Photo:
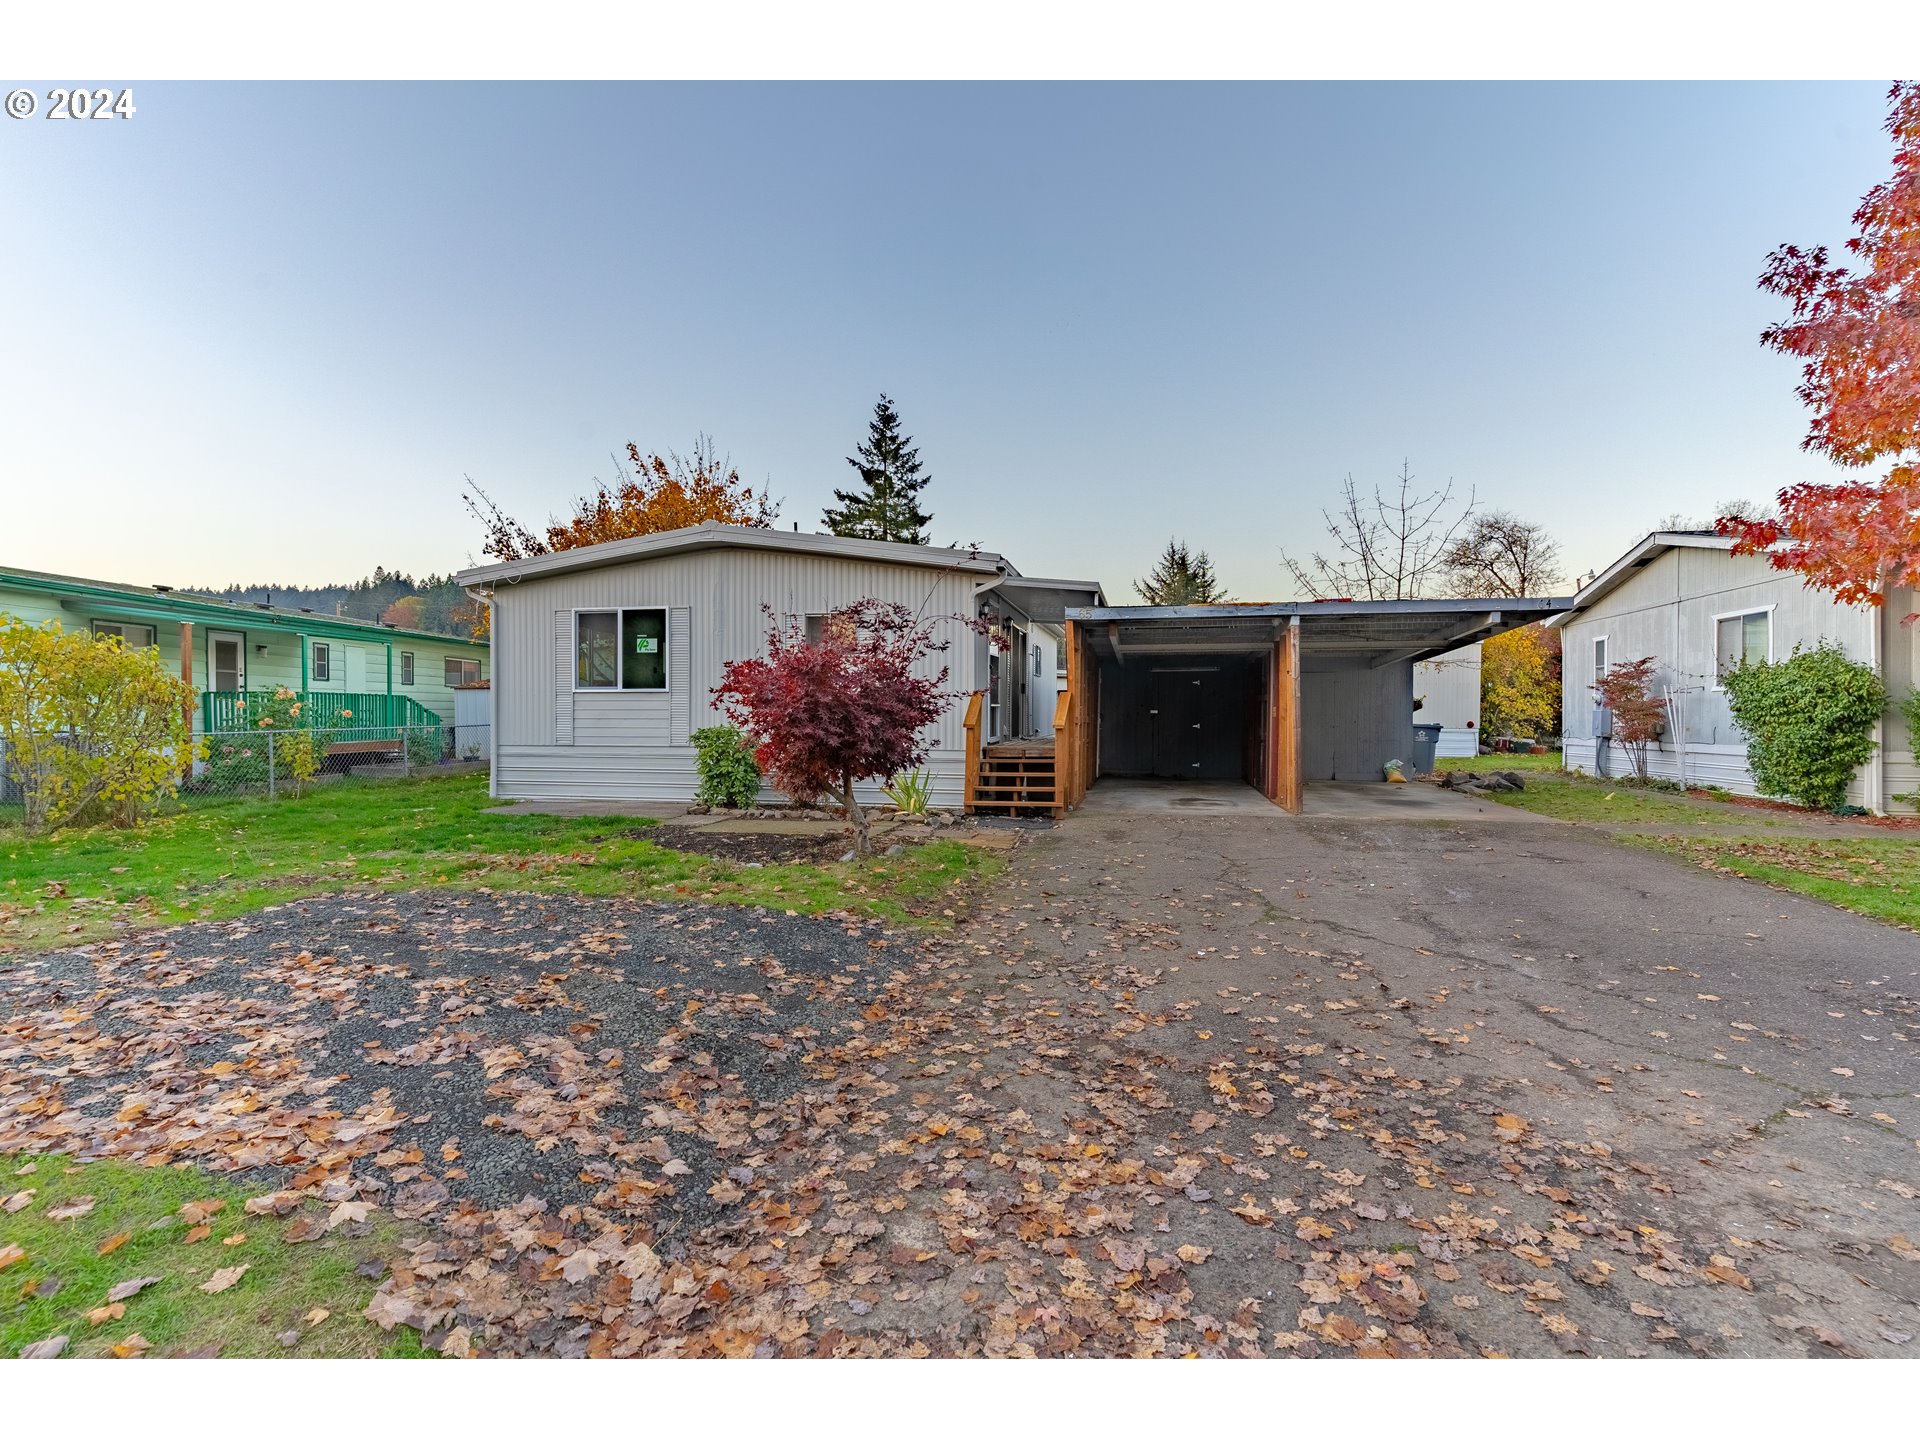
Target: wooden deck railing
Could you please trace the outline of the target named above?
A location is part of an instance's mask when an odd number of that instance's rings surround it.
[[[982,747],[981,741],[982,713],[984,692],[976,691],[969,696],[964,719],[964,779],[963,806],[966,813],[973,813],[975,798],[978,790]]]

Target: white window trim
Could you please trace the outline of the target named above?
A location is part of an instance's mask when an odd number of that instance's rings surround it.
[[[1712,667],[1713,683],[1708,687],[1711,692],[1724,693],[1725,688],[1721,681],[1719,666],[1718,641],[1718,627],[1721,621],[1757,614],[1764,614],[1768,616],[1767,663],[1774,664],[1775,640],[1774,612],[1777,606],[1775,602],[1762,606],[1750,606],[1738,610],[1714,614],[1710,620],[1712,648]]]
[[[308,677],[310,683],[333,684],[334,641],[311,641],[309,647],[309,658]],[[325,651],[326,676],[319,675],[321,656],[317,652]]]
[[[1610,642],[1610,635],[1606,634],[1590,636],[1589,653],[1590,662],[1596,657],[1596,646],[1606,646],[1609,653],[1609,664],[1611,647]],[[1597,663],[1594,678],[1596,682],[1603,678],[1604,672]]]
[[[671,693],[674,678],[671,657],[671,607],[663,605],[621,605],[584,607],[573,610],[571,671],[573,694],[613,694],[661,695]],[[579,619],[582,614],[611,614],[617,617],[616,655],[624,662],[624,651],[620,648],[624,640],[623,627],[618,617],[631,610],[658,611],[662,616],[662,657],[663,683],[661,687],[641,688],[628,687],[621,683],[610,686],[583,686],[578,682]],[[624,663],[617,667],[616,676],[624,676]]]
[[[400,666],[399,685],[406,687],[412,687],[417,685],[417,653],[412,651],[399,651]]]
[[[138,626],[146,630],[152,638],[140,647],[127,647],[141,649],[158,648],[158,629],[156,625],[133,621],[89,619],[89,634],[96,639],[101,636],[100,626],[105,625],[114,627],[120,631],[132,626]],[[125,645],[125,638],[122,634],[121,639]]]

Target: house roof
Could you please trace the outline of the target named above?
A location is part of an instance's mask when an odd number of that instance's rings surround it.
[[[1580,589],[1565,610],[1545,622],[1553,626],[1563,626],[1664,554],[1676,549],[1686,548],[1730,550],[1735,542],[1733,538],[1710,531],[1658,531],[1649,534]]]
[[[189,594],[167,587],[141,586],[0,566],[0,589],[11,588],[86,600],[91,613],[102,617],[223,623],[237,627],[264,627],[335,639],[350,638],[378,642],[406,639],[485,649],[487,642],[466,637],[396,627],[379,622],[335,615],[323,615],[300,609]]]
[[[1105,605],[1106,599],[1101,582],[1006,575],[982,586],[981,590],[1004,594],[1033,621],[1044,624],[1063,625],[1068,608],[1089,604]]]
[[[1245,652],[1267,649],[1296,617],[1300,620],[1302,654],[1309,658],[1365,660],[1373,666],[1431,658],[1560,612],[1571,602],[1564,598],[1503,598],[1363,601],[1318,601],[1192,606],[1136,606],[1069,608],[1065,617],[1086,627],[1098,652],[1124,661],[1128,656]]]
[[[1019,573],[1004,558],[994,553],[956,547],[944,548],[708,522],[695,526],[574,548],[522,560],[472,568],[458,573],[453,579],[464,585],[481,587],[700,550],[736,548],[814,554],[828,557],[912,565],[990,575]]]

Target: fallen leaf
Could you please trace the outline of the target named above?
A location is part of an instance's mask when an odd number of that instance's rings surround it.
[[[112,1346],[111,1353],[115,1358],[138,1358],[151,1348],[150,1342],[142,1335],[135,1333]]]
[[[121,1282],[109,1290],[106,1297],[109,1302],[116,1302],[130,1298],[145,1289],[162,1281],[163,1276],[144,1276]]]
[[[19,1358],[28,1359],[56,1358],[64,1352],[69,1342],[69,1335],[57,1335],[31,1344],[23,1348]]]
[[[29,1205],[37,1191],[33,1189],[23,1189],[8,1196],[4,1201],[0,1201],[0,1209],[8,1213],[15,1213]]]
[[[232,1287],[251,1267],[244,1264],[236,1266],[216,1269],[208,1281],[195,1288],[202,1292],[212,1294],[220,1293]]]
[[[207,1199],[184,1204],[178,1212],[182,1220],[190,1226],[199,1226],[226,1207],[225,1199]]]
[[[1904,1233],[1891,1235],[1886,1243],[1889,1249],[1902,1258],[1911,1261],[1920,1261],[1920,1246],[1916,1246]]]
[[[182,1243],[190,1245],[195,1244],[209,1237],[211,1233],[211,1226],[206,1224],[200,1224],[189,1229],[182,1238]]]
[[[329,1231],[343,1224],[364,1221],[373,1207],[369,1202],[359,1201],[341,1201],[330,1213],[326,1222],[326,1227]]]
[[[248,1237],[244,1232],[238,1232],[223,1239],[220,1243],[224,1246],[236,1246],[245,1243]]]
[[[26,1251],[16,1244],[8,1244],[0,1247],[0,1271],[23,1260],[26,1256]]]
[[[577,1282],[588,1279],[596,1274],[603,1258],[598,1252],[582,1247],[566,1257],[561,1266],[561,1275],[570,1282]]]
[[[1211,1248],[1198,1246],[1190,1244],[1183,1244],[1177,1248],[1176,1253],[1182,1262],[1187,1264],[1198,1265],[1204,1264],[1214,1252]]]
[[[95,1208],[96,1198],[90,1195],[77,1197],[60,1205],[50,1208],[45,1214],[49,1220],[62,1221],[84,1217]]]
[[[320,1307],[316,1307],[305,1313],[303,1318],[310,1327],[323,1323],[331,1314],[330,1310]]]
[[[102,1256],[112,1254],[128,1242],[130,1238],[130,1232],[120,1232],[103,1241],[96,1251],[97,1255]]]
[[[124,1317],[126,1305],[121,1301],[88,1310],[88,1319],[91,1325],[95,1326]]]

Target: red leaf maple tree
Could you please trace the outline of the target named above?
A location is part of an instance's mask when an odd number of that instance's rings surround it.
[[[1778,519],[1722,518],[1715,529],[1736,539],[1734,554],[1762,554],[1778,569],[1798,572],[1813,586],[1831,591],[1842,603],[1882,604],[1888,587],[1920,585],[1920,344],[1920,82],[1894,84],[1886,128],[1895,141],[1894,176],[1870,191],[1852,217],[1857,233],[1846,245],[1858,261],[1856,270],[1832,262],[1825,247],[1782,246],[1770,255],[1759,286],[1790,302],[1792,317],[1763,331],[1762,344],[1803,361],[1799,396],[1815,413],[1802,446],[1847,466],[1864,467],[1890,458],[1896,462],[1880,479],[1794,485],[1778,493]]]
[[[928,728],[954,698],[944,690],[951,668],[927,674],[920,662],[947,649],[949,642],[934,640],[933,625],[902,605],[868,598],[833,613],[818,640],[808,640],[802,621],[773,616],[764,657],[728,662],[713,693],[730,720],[754,738],[756,762],[777,788],[801,803],[832,795],[853,825],[856,855],[872,853],[867,817],[853,795],[856,782],[890,776],[919,765],[932,749]]]

